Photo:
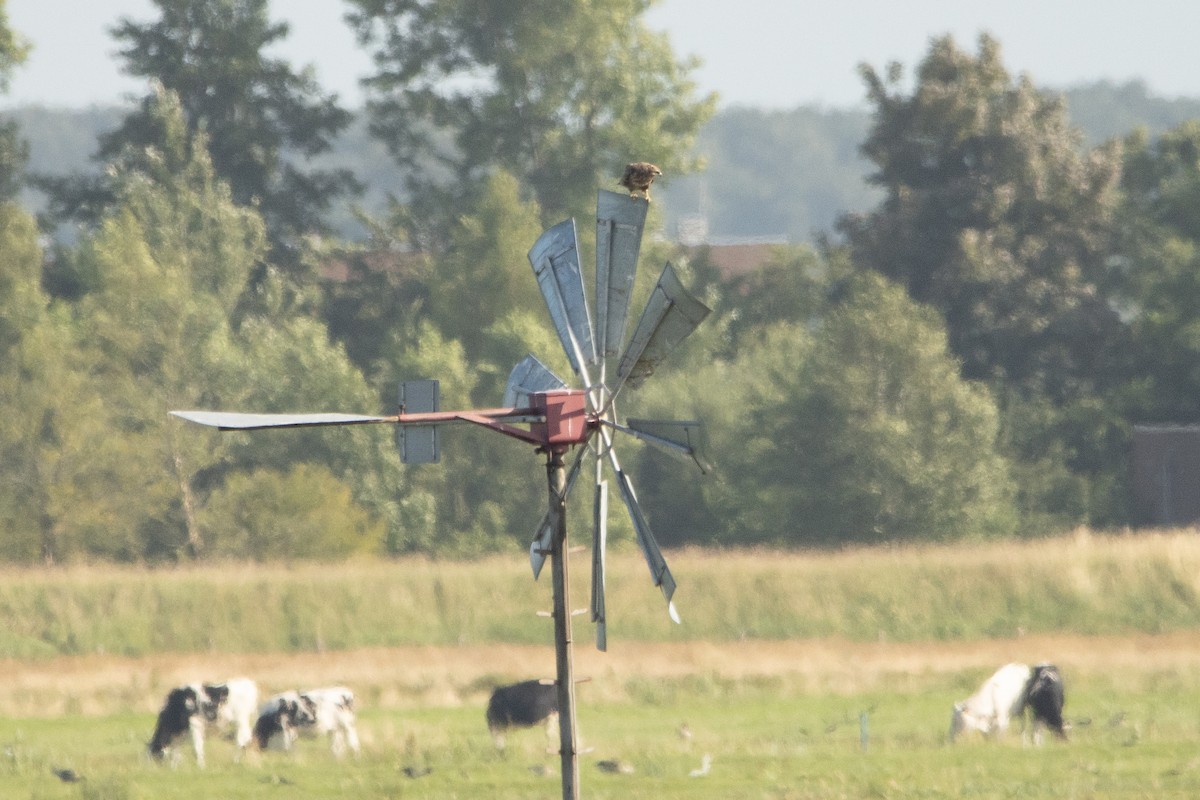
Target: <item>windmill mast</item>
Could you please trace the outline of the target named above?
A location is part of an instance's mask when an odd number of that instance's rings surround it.
[[[569,601],[569,579],[566,519],[566,474],[562,449],[554,448],[547,451],[547,473],[553,532],[551,549],[556,660],[556,681],[559,715],[562,796],[564,800],[578,800],[579,781],[575,691],[571,611]]]

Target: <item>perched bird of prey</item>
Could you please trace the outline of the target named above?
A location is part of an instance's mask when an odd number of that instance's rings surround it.
[[[663,174],[657,166],[648,162],[635,162],[627,165],[619,184],[629,190],[631,198],[640,191],[648,202],[650,198],[649,190],[656,177]]]

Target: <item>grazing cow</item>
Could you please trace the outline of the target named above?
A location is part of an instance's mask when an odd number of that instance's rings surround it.
[[[307,690],[300,693],[299,698],[306,711],[305,719],[298,724],[299,733],[310,736],[328,735],[333,754],[340,758],[348,747],[357,756],[360,752],[360,744],[356,728],[355,700],[353,692],[344,685]]]
[[[531,727],[544,722],[548,739],[554,741],[554,727],[558,717],[557,687],[552,683],[546,683],[536,680],[529,680],[519,683],[498,687],[493,691],[486,712],[488,728],[498,749],[505,748],[505,732],[511,728],[520,727]]]
[[[976,730],[986,735],[990,735],[1005,732],[1012,717],[1020,717],[1024,710],[1027,688],[1032,671],[1028,665],[1017,663],[1011,663],[1002,667],[988,679],[974,695],[954,705],[949,735],[952,742],[963,730]]]
[[[238,757],[251,740],[251,723],[257,704],[257,686],[248,678],[234,678],[222,683],[193,683],[177,687],[169,693],[159,714],[149,750],[152,757],[160,761],[184,733],[190,734],[197,763],[204,767],[204,738],[208,725],[213,724],[231,733],[239,749]]]
[[[1041,727],[1047,727],[1060,739],[1066,739],[1066,728],[1062,715],[1065,696],[1061,675],[1056,666],[1046,663],[1033,666],[1025,691],[1026,705],[1032,719],[1033,740],[1037,744],[1041,744]]]
[[[201,767],[205,766],[204,749],[204,733],[207,716],[216,712],[202,684],[194,683],[176,687],[170,691],[158,716],[153,736],[148,745],[149,754],[156,760],[161,760],[173,748],[175,741],[185,733],[190,733],[197,764]],[[173,760],[178,760],[175,753]]]
[[[231,734],[238,748],[239,757],[251,741],[253,726],[258,707],[258,688],[252,680],[245,678],[234,678],[220,684],[204,684],[203,688],[209,699],[212,710],[209,720],[216,723],[219,728]]]
[[[270,697],[262,706],[253,729],[253,738],[260,750],[274,749],[288,751],[297,736],[297,728],[315,722],[309,711],[309,706],[302,701],[300,695],[294,691],[288,691]]]

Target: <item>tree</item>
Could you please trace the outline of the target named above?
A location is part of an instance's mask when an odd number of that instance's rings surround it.
[[[28,157],[28,145],[20,139],[18,124],[11,119],[0,125],[0,202],[15,199],[23,183],[23,173]],[[30,47],[23,37],[9,27],[6,0],[0,0],[0,93],[7,93],[13,72],[27,59]]]
[[[919,69],[913,94],[902,92],[900,66],[892,65],[886,80],[869,67],[861,68],[875,110],[872,129],[862,149],[878,169],[870,179],[887,193],[876,211],[847,217],[840,223],[858,267],[876,270],[902,284],[916,301],[936,307],[945,317],[953,351],[962,359],[964,377],[1012,384],[1060,402],[1102,388],[1118,371],[1109,354],[1122,352],[1120,320],[1109,302],[1111,285],[1106,263],[1118,198],[1119,154],[1109,147],[1081,154],[1081,135],[1071,127],[1062,100],[1038,92],[1027,77],[1012,81],[1001,63],[999,43],[984,34],[976,58],[959,51],[949,37],[935,40]]]
[[[699,126],[713,113],[714,97],[697,98],[689,74],[696,62],[676,60],[664,35],[650,31],[640,19],[651,3],[647,0],[535,0],[519,3],[497,3],[486,0],[351,0],[351,19],[363,44],[373,46],[377,73],[366,81],[373,132],[387,143],[398,163],[411,174],[409,190],[425,207],[441,200],[442,213],[494,168],[506,169],[528,187],[548,225],[568,215],[590,210],[595,184],[614,186],[626,161],[649,159],[671,176],[691,167],[688,153]]]
[[[865,65],[862,71],[874,109],[873,125],[863,150],[878,169],[871,178],[886,194],[877,210],[844,218],[839,224],[857,268],[879,271],[905,287],[914,300],[935,307],[945,319],[952,352],[961,360],[964,378],[986,381],[1002,401],[1015,458],[1032,464],[1054,453],[1075,473],[1097,479],[1093,498],[1108,495],[1122,459],[1119,410],[1105,399],[1128,380],[1132,365],[1128,331],[1116,308],[1112,262],[1121,160],[1115,145],[1084,151],[1081,135],[1071,127],[1062,100],[1039,92],[1026,76],[1013,81],[1001,63],[999,43],[984,34],[976,56],[959,51],[949,36],[935,40],[920,67],[912,94],[903,91],[901,66],[892,64],[885,79]],[[1087,508],[1082,519],[1063,508],[1064,522],[1120,522],[1104,508]],[[1028,486],[1031,497],[1042,487]]]
[[[24,562],[56,560],[60,549],[54,519],[50,512],[50,497],[63,464],[80,455],[70,447],[73,436],[87,410],[78,401],[79,377],[73,368],[71,333],[64,308],[55,308],[40,287],[42,256],[33,219],[10,202],[0,204],[0,476],[0,559]]]
[[[166,413],[171,409],[212,407],[285,411],[298,406],[376,409],[375,395],[317,321],[296,314],[279,299],[282,283],[269,270],[256,286],[261,314],[245,317],[238,308],[257,265],[265,262],[266,238],[259,214],[233,202],[228,186],[216,176],[201,135],[190,136],[176,95],[163,90],[154,108],[155,123],[164,133],[164,150],[149,149],[139,169],[121,168],[112,172],[117,201],[97,230],[80,244],[82,271],[97,277],[95,287],[75,304],[82,363],[87,363],[87,418],[72,452],[86,452],[62,478],[49,506],[75,553],[107,558],[168,560],[207,555],[211,538],[206,533],[207,503],[246,495],[246,481],[222,492],[227,482],[242,473],[276,500],[287,490],[338,498],[329,481],[335,479],[352,488],[355,502],[387,526],[395,523],[386,506],[394,499],[396,457],[385,432],[303,432],[297,436],[259,437],[256,441],[189,428]],[[313,525],[311,508],[295,499],[296,528]],[[291,473],[293,467],[307,460],[320,463],[323,473]],[[237,536],[223,531],[221,552]],[[210,516],[228,522],[229,512]]]
[[[1136,404],[1141,421],[1180,422],[1200,419],[1200,207],[1200,122],[1182,123],[1152,142],[1143,132],[1128,136],[1123,184],[1125,203],[1121,216],[1123,294],[1136,341],[1139,381]]]
[[[903,290],[875,275],[852,280],[812,333],[783,322],[762,330],[759,338],[719,380],[736,403],[722,445],[721,479],[706,491],[711,509],[749,542],[831,545],[859,542],[940,540],[1003,535],[1012,531],[1015,520],[1008,466],[997,450],[999,423],[996,407],[984,387],[961,380],[937,314],[908,300]]]
[[[306,167],[304,161],[329,150],[333,138],[350,122],[351,114],[339,107],[334,96],[322,94],[310,68],[298,72],[282,60],[267,57],[266,51],[287,35],[287,24],[269,22],[265,0],[152,0],[161,16],[145,24],[124,17],[112,32],[121,45],[127,73],[147,79],[178,95],[189,133],[204,132],[215,173],[229,184],[235,203],[260,209],[278,261],[297,247],[301,236],[326,230],[324,215],[338,198],[359,189],[349,170],[325,171]],[[164,132],[155,113],[156,93],[151,91],[117,129],[102,137],[95,160],[105,163],[139,158],[149,147],[162,151]],[[59,208],[78,214],[97,216],[113,198],[113,188],[103,176],[94,180],[77,178],[48,184],[58,196]]]

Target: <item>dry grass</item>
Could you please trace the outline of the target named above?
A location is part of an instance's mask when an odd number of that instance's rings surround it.
[[[621,702],[632,684],[649,680],[681,680],[694,677],[733,682],[770,678],[800,692],[854,695],[898,687],[913,692],[961,675],[973,682],[1007,660],[1052,661],[1076,678],[1120,674],[1132,690],[1140,680],[1159,680],[1166,673],[1200,682],[1200,631],[1173,634],[1091,637],[1062,634],[967,642],[911,643],[866,643],[835,639],[785,641],[622,643],[601,654],[582,642],[575,652],[576,675],[592,679],[586,690],[590,701]],[[68,713],[99,715],[127,710],[156,711],[167,688],[188,681],[246,675],[255,678],[266,691],[334,683],[348,683],[374,707],[386,709],[479,705],[493,682],[554,674],[552,646],[490,645],[377,648],[339,652],[224,655],[161,655],[137,658],[102,656],[63,657],[46,662],[0,662],[0,706],[7,716],[57,716]]]

